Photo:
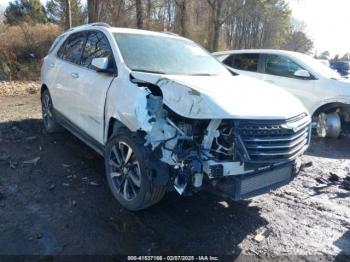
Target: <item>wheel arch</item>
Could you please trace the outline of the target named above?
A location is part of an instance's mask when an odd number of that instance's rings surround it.
[[[109,121],[107,123],[105,135],[105,143],[107,143],[108,139],[111,137],[113,133],[118,132],[118,130],[125,129],[131,132],[132,132],[128,127],[119,120],[118,119],[114,117],[110,117]]]
[[[41,86],[40,95],[41,97],[42,95],[45,90],[49,90],[46,84],[42,84]]]
[[[333,110],[341,108],[348,108],[346,109],[350,110],[350,104],[348,104],[341,102],[329,102],[331,103],[327,103],[320,106],[313,112],[312,117],[317,117],[320,113],[325,112],[325,113],[330,112]]]

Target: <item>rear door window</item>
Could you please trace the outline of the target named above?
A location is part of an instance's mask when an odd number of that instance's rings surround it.
[[[246,54],[235,54],[231,55],[223,61],[224,63],[225,64],[235,69],[247,71],[256,72],[258,71],[259,55],[260,54],[248,53]]]
[[[81,63],[81,58],[85,43],[86,39],[86,33],[84,32],[79,32],[69,36],[59,50],[57,54],[61,59],[80,65]]]
[[[51,53],[58,45],[58,43],[59,45],[62,39],[63,39],[64,35],[61,35],[57,37],[51,46],[48,52],[49,53]]]

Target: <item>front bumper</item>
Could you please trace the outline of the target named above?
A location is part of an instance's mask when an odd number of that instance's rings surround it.
[[[299,169],[296,161],[291,162],[276,166],[249,174],[246,174],[234,176],[224,177],[217,179],[214,183],[215,190],[219,191],[222,194],[226,195],[230,197],[234,200],[240,200],[252,197],[269,192],[269,191],[285,185],[292,181],[295,178],[299,171]]]

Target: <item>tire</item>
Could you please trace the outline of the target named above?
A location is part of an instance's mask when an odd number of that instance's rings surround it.
[[[51,97],[49,92],[46,88],[46,90],[44,90],[41,96],[42,114],[43,121],[45,129],[48,133],[52,133],[63,132],[64,128],[55,121],[53,113],[53,105]]]
[[[318,136],[322,138],[328,137],[331,138],[338,138],[340,134],[341,130],[341,119],[338,113],[337,112],[329,113],[323,113],[325,112],[318,114],[317,120],[316,131]]]
[[[144,209],[159,202],[163,197],[166,192],[167,187],[164,185],[155,185],[152,181],[152,171],[147,163],[149,162],[151,151],[144,146],[144,139],[136,133],[124,132],[112,135],[107,144],[105,152],[105,167],[108,184],[112,193],[121,205],[127,209],[133,211]]]

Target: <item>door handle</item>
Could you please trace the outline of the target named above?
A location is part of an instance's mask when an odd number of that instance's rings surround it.
[[[266,82],[271,83],[276,83],[272,80],[265,80]]]
[[[51,68],[54,68],[55,66],[54,62],[53,64],[52,62],[50,65]]]
[[[71,75],[72,77],[77,79],[78,77],[79,79],[79,74],[77,73],[71,73]]]

